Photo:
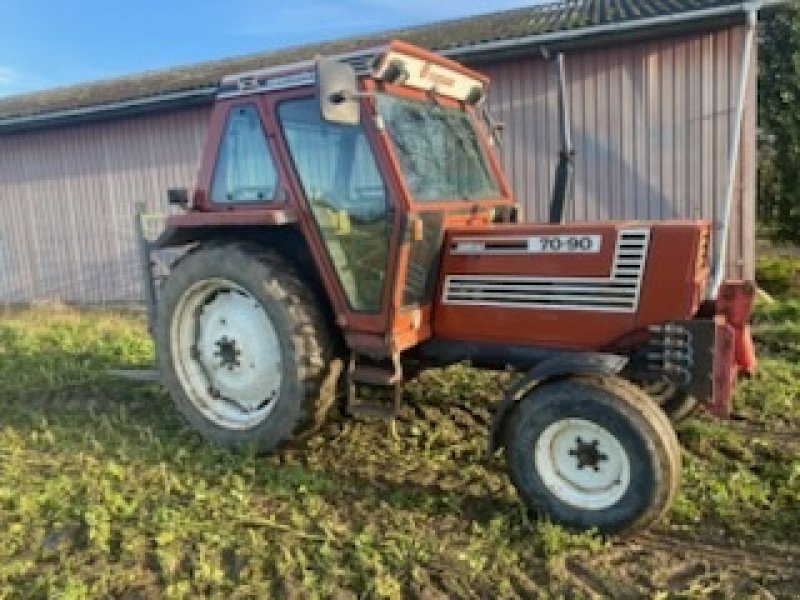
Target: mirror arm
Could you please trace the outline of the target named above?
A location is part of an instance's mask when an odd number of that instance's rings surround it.
[[[328,99],[333,103],[338,104],[344,102],[358,100],[364,98],[371,98],[375,97],[375,92],[359,92],[349,93],[345,91],[341,91],[331,94]]]

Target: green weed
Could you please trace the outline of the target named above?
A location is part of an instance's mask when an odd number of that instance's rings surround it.
[[[509,376],[472,370],[462,365],[428,373],[409,386],[408,405],[392,437],[384,424],[336,421],[301,446],[268,458],[232,453],[204,442],[179,419],[160,387],[109,379],[106,368],[151,363],[152,347],[140,316],[64,311],[13,313],[0,320],[0,597],[68,598],[323,597],[486,597],[587,596],[586,588],[573,586],[564,571],[565,557],[591,558],[613,553],[612,542],[594,534],[574,534],[522,511],[499,456],[488,460],[484,454],[489,402],[496,400]],[[780,340],[766,337],[759,375],[739,386],[737,397],[741,414],[764,433],[757,435],[705,418],[692,421],[679,431],[686,450],[683,490],[670,517],[671,527],[728,532],[742,540],[772,540],[789,543],[800,526],[800,464],[795,443],[772,434],[800,429],[797,363],[773,351]],[[755,327],[797,327],[800,308],[789,302],[760,310]]]
[[[779,295],[783,295],[789,293],[792,289],[798,275],[798,263],[800,263],[796,257],[786,256],[760,256],[757,261],[756,270],[756,279],[759,285],[770,294]]]

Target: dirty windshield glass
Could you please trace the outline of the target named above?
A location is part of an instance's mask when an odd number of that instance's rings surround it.
[[[380,94],[378,98],[378,108],[391,138],[406,181],[415,199],[422,202],[491,198],[499,196],[498,186],[489,168],[471,119],[468,114],[458,109],[441,106],[432,100],[418,101]]]

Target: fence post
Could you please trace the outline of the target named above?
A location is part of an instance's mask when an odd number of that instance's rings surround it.
[[[155,325],[155,319],[156,297],[153,275],[153,264],[151,258],[151,245],[147,238],[144,225],[145,211],[145,204],[140,202],[136,204],[135,216],[137,241],[140,257],[140,269],[143,280],[142,284],[143,288],[143,299],[147,312],[148,326],[148,330],[153,336]]]

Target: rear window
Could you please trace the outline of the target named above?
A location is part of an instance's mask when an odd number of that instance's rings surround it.
[[[216,203],[264,202],[271,200],[275,197],[277,181],[277,172],[271,155],[258,111],[255,105],[234,106],[228,114],[212,183],[211,200]]]

